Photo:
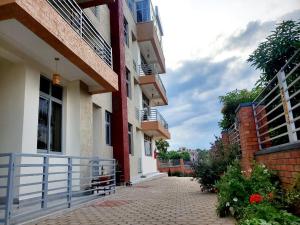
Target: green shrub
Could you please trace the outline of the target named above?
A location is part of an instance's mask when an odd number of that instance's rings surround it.
[[[211,151],[202,150],[198,152],[198,160],[193,166],[194,173],[194,177],[201,185],[202,191],[215,191],[215,186],[216,182],[220,179],[222,174],[226,171],[228,165],[229,165],[239,156],[240,150],[237,145],[230,145],[226,147],[223,144],[220,139],[217,139],[214,147]]]
[[[252,204],[247,206],[244,210],[243,214],[243,218],[240,222],[239,224],[243,225],[254,224],[252,220],[255,218],[255,219],[259,219],[273,225],[298,225],[300,224],[300,220],[298,217],[294,216],[286,211],[280,210],[274,206],[269,202],[263,201],[265,202],[263,202],[259,204]]]
[[[227,171],[221,179],[216,186],[219,191],[218,194],[218,201],[217,212],[219,216],[224,217],[229,215],[233,215],[234,217],[238,218],[241,213],[242,208],[249,204],[248,201],[249,198],[248,185],[246,180],[242,174],[240,166],[238,162],[234,162],[233,164],[228,167]]]
[[[282,209],[282,203],[277,199],[280,199],[280,191],[279,180],[277,176],[263,165],[257,164],[254,165],[249,177],[244,176],[245,171],[241,171],[239,163],[235,162],[234,164],[228,167],[227,171],[217,184],[216,187],[219,189],[217,211],[221,217],[231,215],[238,219],[240,225],[254,225],[259,224],[264,225],[268,224],[275,225],[293,225],[300,224],[300,219],[297,217],[283,210]]]
[[[286,192],[284,196],[283,201],[286,206],[286,209],[291,212],[299,216],[300,216],[300,174],[298,174],[294,184],[291,189]]]
[[[176,171],[174,172],[170,172],[170,174],[169,176],[184,177],[184,174],[182,172]]]

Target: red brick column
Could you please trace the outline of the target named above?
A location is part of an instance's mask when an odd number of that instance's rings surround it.
[[[228,145],[230,144],[229,138],[229,135],[227,131],[223,131],[221,134],[221,138],[223,145],[225,148],[229,146]]]
[[[117,160],[121,170],[123,173],[125,182],[130,181],[129,151],[128,140],[128,117],[127,104],[126,81],[126,77],[125,70],[126,72],[125,59],[125,45],[124,47],[125,40],[123,28],[124,19],[123,10],[122,0],[115,0],[114,3],[109,4],[110,11],[111,31],[111,40],[113,59],[113,67],[114,71],[118,74],[118,88],[120,89],[112,94],[112,105],[113,109],[112,120],[112,141],[114,157]]]
[[[255,153],[259,150],[259,147],[257,138],[255,122],[254,118],[253,111],[251,104],[241,104],[238,110],[237,111],[237,116],[239,123],[240,141],[242,154],[241,165],[243,170],[247,171],[251,168]]]

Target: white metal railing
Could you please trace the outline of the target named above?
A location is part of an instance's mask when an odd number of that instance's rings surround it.
[[[286,144],[299,142],[300,132],[300,49],[295,52],[295,53],[286,63],[277,74],[262,91],[254,101],[252,105],[253,109],[259,146],[260,149]]]
[[[0,224],[15,224],[29,220],[63,208],[69,208],[73,206],[102,196],[108,193],[114,193],[116,184],[115,177],[115,159],[100,159],[97,157],[81,157],[45,154],[34,154],[8,153],[6,154],[0,154]]]
[[[160,87],[161,87],[165,94],[165,96],[167,92],[165,87],[161,79],[159,73],[158,75],[158,70],[156,64],[141,64],[143,65],[139,65],[139,75],[142,76],[151,75],[155,75],[156,80]]]
[[[157,121],[161,123],[165,129],[168,129],[168,124],[161,114],[160,114],[156,108],[154,108],[148,107],[150,108],[145,108],[145,109],[140,111],[141,121]]]
[[[63,1],[59,0],[47,0],[50,5],[57,11],[82,39],[86,41],[86,42],[101,59],[103,59],[106,64],[112,67],[112,50],[110,46],[96,29],[80,7],[75,0],[67,0]]]
[[[239,128],[237,123],[233,124],[228,130],[229,142],[231,144],[238,144],[240,147],[240,137]]]

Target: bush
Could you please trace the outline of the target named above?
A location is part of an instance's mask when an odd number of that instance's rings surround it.
[[[279,201],[281,192],[278,179],[273,172],[269,170],[263,165],[255,164],[251,172],[249,177],[244,176],[245,171],[241,171],[239,163],[235,162],[234,164],[228,167],[227,171],[217,184],[216,186],[219,190],[217,212],[221,217],[231,215],[239,220],[239,224],[244,225],[268,224],[275,225],[293,225],[300,224],[300,219],[281,209],[282,203]]]
[[[237,219],[241,213],[240,210],[248,204],[248,197],[249,195],[247,182],[242,174],[240,166],[238,162],[234,162],[234,164],[229,166],[227,171],[221,179],[216,186],[219,191],[218,194],[218,201],[217,212],[219,216],[224,217],[230,215],[234,215]]]
[[[216,182],[220,179],[221,175],[226,171],[228,165],[230,165],[238,156],[240,151],[238,145],[231,145],[225,148],[221,140],[217,139],[216,143],[211,151],[202,150],[198,152],[198,160],[193,166],[194,173],[194,177],[201,185],[202,191],[208,191],[215,192],[215,186]]]
[[[261,221],[264,221],[270,224],[275,225],[299,225],[300,223],[300,219],[285,211],[281,210],[280,210],[274,206],[269,202],[265,202],[258,204],[253,204],[249,205],[244,209],[243,218],[240,222],[241,225],[255,224],[253,219],[260,220],[261,223],[255,223],[258,224],[265,224]]]
[[[286,209],[296,215],[300,216],[300,173],[297,177],[293,186],[290,190],[285,193],[284,198],[283,200],[286,206]]]

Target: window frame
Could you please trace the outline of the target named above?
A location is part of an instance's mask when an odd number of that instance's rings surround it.
[[[130,70],[126,67],[126,73],[125,71],[126,75],[126,87],[127,97],[130,99],[132,99],[132,91],[131,78],[131,74]]]
[[[107,146],[112,146],[112,113],[106,110],[105,113],[105,142]],[[106,119],[109,118],[109,121]]]
[[[133,125],[129,123],[128,124],[128,144],[129,154],[133,156],[134,154],[133,135]]]
[[[144,148],[145,156],[150,157],[152,157],[153,153],[152,144],[152,138],[149,136],[145,134],[144,135]],[[146,144],[146,142],[149,142],[150,149],[149,150],[151,151],[147,151]]]
[[[124,31],[124,40],[127,47],[129,47],[129,43],[130,37],[129,38],[130,34],[129,29],[129,24],[126,18],[124,17],[123,27]]]
[[[49,81],[49,94],[46,93],[41,91],[41,83],[40,81],[39,94],[39,105],[40,103],[40,98],[42,98],[48,101],[49,102],[48,115],[47,135],[47,149],[39,149],[38,146],[37,146],[37,151],[38,153],[57,154],[62,154],[64,153],[63,148],[63,113],[64,109],[63,102],[64,101],[63,96],[63,87],[59,85],[55,85],[62,89],[62,100],[59,99],[52,96],[52,86],[54,86],[51,81],[51,80],[46,77],[42,75],[40,75],[40,80],[43,79]],[[52,103],[54,102],[60,105],[61,105],[61,126],[60,128],[61,132],[60,139],[61,143],[61,147],[60,151],[55,151],[51,150],[51,137],[52,139],[51,130],[52,108]],[[37,145],[38,145],[38,138],[37,140]],[[39,114],[38,116],[38,121],[39,119]],[[38,130],[40,128],[37,128],[37,132]]]

